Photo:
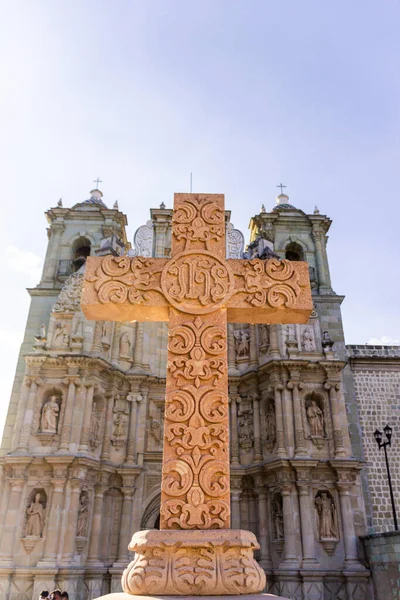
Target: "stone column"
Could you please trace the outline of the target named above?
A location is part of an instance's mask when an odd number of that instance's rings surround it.
[[[257,370],[259,365],[257,347],[257,338],[256,325],[250,323],[250,347],[249,364],[250,370]]]
[[[145,435],[146,416],[147,404],[147,399],[148,389],[144,387],[142,391],[136,398],[136,402],[139,403],[138,413],[137,420],[137,435],[135,440],[136,444],[136,462],[139,466],[143,466],[144,453]]]
[[[129,560],[129,555],[128,546],[132,536],[131,525],[133,501],[133,497],[136,489],[132,486],[125,486],[121,488],[123,496],[120,527],[120,531],[118,547],[118,557],[116,563],[112,566],[116,567],[121,566],[126,566]]]
[[[275,413],[276,423],[276,453],[279,458],[287,458],[285,446],[284,429],[283,421],[282,400],[282,395],[283,385],[277,383],[274,387]]]
[[[237,409],[237,402],[240,401],[240,395],[233,393],[229,395],[230,408],[231,428],[231,462],[232,466],[240,466],[239,455],[238,432]]]
[[[121,331],[121,324],[118,320],[114,323],[114,327],[113,336],[111,350],[111,362],[114,366],[118,366],[119,362],[119,347]]]
[[[258,394],[253,394],[253,411],[254,433],[254,461],[263,461],[261,442],[260,412],[260,407],[259,398]]]
[[[317,229],[313,229],[312,236],[314,241],[318,274],[318,278],[319,288],[326,289],[328,288],[325,274],[324,263],[323,240],[324,233]]]
[[[63,384],[68,385],[68,390],[67,394],[65,410],[64,415],[64,421],[62,426],[59,450],[59,452],[69,452],[69,444],[71,435],[72,425],[72,420],[74,404],[75,394],[75,386],[81,385],[81,380],[78,378],[72,377],[74,378],[66,378],[63,380]]]
[[[335,453],[335,457],[341,457],[346,456],[346,452],[343,443],[342,427],[341,423],[337,396],[336,391],[336,383],[332,382],[326,382],[324,386],[329,391],[330,403],[332,413],[333,429],[333,437]]]
[[[48,521],[46,529],[46,542],[44,546],[44,554],[38,565],[40,567],[56,565],[60,541],[61,528],[65,501],[65,487],[67,475],[66,467],[62,468],[53,465],[53,477],[51,481],[53,489],[53,493],[50,508],[48,512]]]
[[[100,560],[100,542],[103,507],[104,494],[108,487],[107,481],[108,477],[108,473],[103,474],[103,481],[95,485],[94,503],[89,545],[87,560],[87,564],[90,565],[103,566],[103,564]]]
[[[115,393],[109,391],[106,395],[107,402],[105,427],[104,438],[101,457],[102,460],[107,460],[110,458],[111,446],[111,442],[113,422],[114,394]]]
[[[60,563],[64,565],[73,563],[75,550],[75,543],[78,515],[80,494],[81,492],[82,482],[80,478],[72,478],[70,481],[70,498],[69,509],[67,513],[67,521],[64,539],[64,545],[63,552]]]
[[[50,233],[51,231],[48,247],[46,254],[45,266],[41,283],[54,283],[54,279],[56,278],[58,267],[58,251],[62,235],[65,230],[65,226],[63,222],[56,222],[51,225]]]
[[[93,338],[91,352],[96,356],[101,354],[102,350],[102,346],[101,341],[102,333],[103,321],[95,321],[94,328]]]
[[[303,553],[302,568],[311,565],[317,566],[317,561],[315,557],[314,530],[312,520],[312,510],[310,500],[310,489],[308,483],[302,480],[298,480],[297,485],[299,493],[300,514],[301,520],[301,532]]]
[[[335,387],[336,391],[337,402],[339,418],[339,423],[341,423],[342,438],[342,442],[344,450],[346,456],[352,456],[352,449],[349,430],[348,425],[346,409],[346,405],[344,397],[342,384],[338,382]]]
[[[354,516],[351,504],[349,489],[353,484],[347,481],[340,480],[337,484],[337,488],[339,492],[342,519],[343,535],[345,551],[345,567],[349,569],[353,568],[359,564],[357,550],[357,539],[354,526]]]
[[[37,394],[39,386],[44,382],[41,378],[31,379],[31,383],[25,412],[23,422],[18,450],[27,451],[29,447],[29,439],[32,432],[34,409],[35,402],[37,401]]]
[[[301,412],[301,408],[299,394],[299,390],[302,386],[302,384],[295,381],[290,381],[287,385],[288,389],[292,390],[293,410],[295,430],[295,456],[303,456],[307,454],[306,442],[304,438],[302,417]]]
[[[228,330],[228,376],[236,376],[240,375],[240,371],[238,369],[236,365],[236,359],[234,341],[234,327],[232,323],[228,323],[228,327],[227,332]]]
[[[273,359],[280,359],[281,355],[279,347],[278,336],[277,326],[278,325],[274,324],[269,326],[270,336],[270,341],[269,356]]]
[[[135,455],[136,433],[137,427],[138,405],[140,406],[141,395],[139,393],[139,389],[140,381],[132,381],[131,384],[131,391],[127,398],[130,402],[130,418],[128,435],[126,463],[133,464],[135,463]]]
[[[295,534],[291,493],[292,491],[292,486],[288,484],[282,487],[281,491],[283,506],[282,506],[284,526],[284,564],[288,563],[294,566],[298,566],[298,560],[296,551]]]
[[[256,488],[256,491],[258,495],[258,510],[259,532],[258,540],[260,544],[260,556],[259,563],[262,567],[267,569],[272,568],[272,563],[270,554],[269,543],[268,519],[267,502],[267,491],[263,484],[261,479],[260,479]]]
[[[84,405],[83,425],[82,427],[80,444],[79,445],[78,452],[89,452],[89,442],[90,430],[92,411],[93,399],[94,391],[95,387],[93,382],[89,382],[85,384],[86,390]]]
[[[241,494],[240,501],[240,513],[241,529],[248,530],[249,530],[249,515],[248,494],[248,490],[244,489]]]
[[[143,372],[143,363],[142,365],[143,357],[143,346],[144,326],[143,322],[136,322],[136,329],[135,344],[133,358],[133,363],[132,370],[135,372]]]
[[[15,448],[20,449],[19,444],[21,441],[22,430],[22,426],[24,421],[24,417],[28,400],[31,383],[31,378],[26,376],[25,375],[21,388],[20,393],[20,397],[16,421],[14,427],[11,449],[13,451]]]
[[[241,528],[240,511],[240,507],[241,485],[241,480],[234,479],[236,480],[231,480],[231,528],[236,530]]]
[[[13,561],[13,551],[14,543],[18,536],[17,529],[17,525],[21,510],[21,497],[25,482],[25,478],[21,473],[17,473],[9,479],[10,490],[9,501],[3,527],[0,548],[0,565],[6,566],[9,564],[11,565]]]

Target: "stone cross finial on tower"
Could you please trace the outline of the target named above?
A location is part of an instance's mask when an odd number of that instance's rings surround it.
[[[283,194],[283,188],[286,188],[287,186],[282,184],[282,183],[279,184],[275,187],[279,187],[281,191],[281,194]]]

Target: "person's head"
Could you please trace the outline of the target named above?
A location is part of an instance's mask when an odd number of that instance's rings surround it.
[[[69,596],[67,592],[65,590],[63,593],[62,591],[61,597],[65,600],[69,600]]]
[[[49,596],[49,591],[45,590],[40,593],[39,600],[44,600],[48,598]]]
[[[55,589],[57,590],[53,590],[51,594],[51,600],[62,600],[62,593],[60,589]]]

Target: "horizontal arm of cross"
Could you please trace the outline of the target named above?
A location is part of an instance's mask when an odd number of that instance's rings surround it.
[[[307,323],[312,310],[312,303],[307,263],[273,260],[263,261],[259,259],[247,260],[223,260],[207,252],[190,251],[182,253],[177,259],[158,259],[139,257],[89,257],[86,266],[82,307],[88,319],[124,321],[169,321],[169,307],[194,315],[205,315],[226,306],[228,322],[273,323]]]

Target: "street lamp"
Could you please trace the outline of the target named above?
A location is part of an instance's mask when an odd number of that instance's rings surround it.
[[[392,485],[389,466],[386,447],[391,445],[392,432],[392,428],[387,424],[383,429],[388,441],[382,442],[383,436],[382,432],[377,429],[375,430],[374,435],[379,448],[384,448],[385,457],[387,473],[389,485],[391,500],[393,516],[395,530],[398,531],[398,526],[395,506]]]

